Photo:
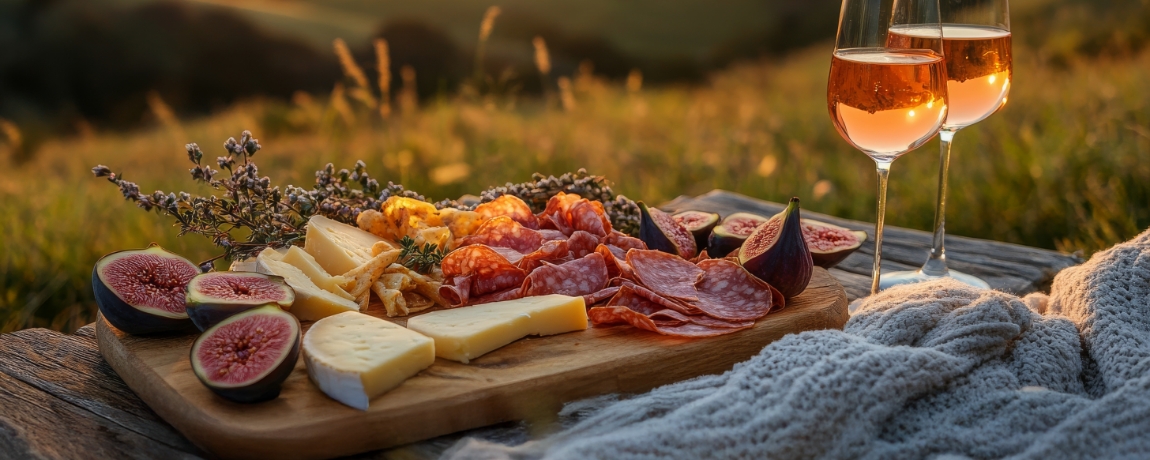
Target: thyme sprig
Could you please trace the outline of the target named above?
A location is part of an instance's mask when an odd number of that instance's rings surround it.
[[[443,259],[449,252],[446,248],[442,248],[435,244],[431,243],[426,243],[421,246],[417,244],[415,240],[405,235],[399,242],[401,250],[398,260],[403,265],[420,273],[427,274],[435,267],[440,265]]]

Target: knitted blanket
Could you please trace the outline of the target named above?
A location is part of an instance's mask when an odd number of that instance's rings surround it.
[[[1150,231],[1095,256],[1087,264],[1062,271],[1055,279],[1050,297],[1038,294],[1023,299],[1000,292],[977,289],[946,280],[894,288],[864,300],[843,331],[814,331],[785,336],[725,374],[699,377],[612,403],[556,434],[513,447],[467,438],[443,455],[450,459],[719,458],[1031,458],[1035,459],[1150,458]]]

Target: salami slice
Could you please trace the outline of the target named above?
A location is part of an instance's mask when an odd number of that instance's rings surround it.
[[[707,250],[704,249],[697,254],[696,257],[690,260],[691,263],[697,264],[702,261],[710,258]]]
[[[658,326],[658,332],[665,335],[678,337],[691,338],[698,338],[719,336],[735,332],[752,327],[755,323],[752,321],[748,322],[738,323],[733,327],[714,327],[691,322],[675,326]]]
[[[537,218],[539,220],[541,228],[548,228],[557,230],[561,232],[565,235],[569,235],[575,230],[572,226],[568,213],[572,205],[583,199],[578,195],[561,192],[554,196],[549,200],[545,209]]]
[[[529,273],[540,266],[544,261],[554,263],[561,263],[570,260],[568,245],[568,241],[564,240],[553,240],[545,241],[539,249],[534,252],[525,255],[516,265],[521,269]]]
[[[464,238],[460,246],[481,245],[513,249],[523,254],[527,254],[539,249],[543,240],[542,236],[538,231],[525,227],[520,223],[506,216],[499,216],[485,222],[471,235]]]
[[[646,250],[648,248],[642,240],[635,238],[614,230],[612,230],[611,233],[604,237],[601,243],[617,247],[622,249],[625,251],[631,249],[641,249]]]
[[[595,252],[598,245],[599,237],[591,233],[581,230],[576,230],[570,237],[567,242],[569,251],[573,259],[579,259]]]
[[[512,195],[503,195],[492,201],[478,205],[474,211],[479,215],[481,219],[489,219],[502,216],[508,217],[513,220],[530,229],[538,229],[539,227],[537,219],[529,205],[519,198]]]
[[[513,265],[503,256],[488,246],[480,245],[470,245],[457,249],[446,256],[441,264],[444,276],[450,279],[461,276],[471,276],[470,296],[474,297],[514,287],[520,286],[526,277],[526,272]]]
[[[606,265],[602,255],[594,253],[588,256],[558,265],[545,263],[529,275],[523,285],[524,296],[532,296],[554,294],[559,294],[571,296],[581,296],[595,293],[606,287],[608,280]]]
[[[583,199],[571,205],[567,213],[567,218],[572,228],[577,231],[583,231],[597,236],[596,241],[600,238],[607,236],[611,230],[610,222],[607,218],[600,203]]]
[[[648,315],[655,323],[660,328],[679,326],[690,322],[696,316],[689,316],[670,309],[663,309]]]
[[[630,281],[623,281],[620,287],[629,287],[639,296],[652,302],[660,307],[675,310],[687,315],[700,315],[704,312],[693,305],[689,304],[673,299],[665,297],[643,286]]]
[[[543,241],[560,240],[565,240],[569,237],[567,235],[560,231],[552,229],[540,229],[539,232],[542,237]]]
[[[683,322],[674,318],[661,319],[657,321],[646,315],[622,306],[607,306],[603,307],[593,307],[588,311],[588,315],[594,325],[609,325],[627,323],[637,328],[669,336],[689,338],[710,337],[732,333],[753,326],[753,322],[739,323],[734,327],[713,327],[691,322]]]
[[[603,307],[594,307],[588,310],[588,316],[594,325],[629,324],[635,327],[653,332],[659,332],[659,329],[653,321],[648,316],[623,306],[605,306]]]
[[[496,247],[489,247],[494,251],[498,253],[506,259],[510,264],[518,266],[520,265],[522,260],[525,256],[525,255],[513,249],[508,248]]]
[[[517,287],[513,287],[505,290],[487,294],[476,298],[471,299],[467,305],[475,305],[494,302],[518,299],[523,297],[522,289]]]
[[[594,305],[608,300],[614,296],[620,289],[619,287],[608,287],[591,294],[587,294],[583,296],[587,307],[590,307]]]
[[[734,262],[722,259],[708,259],[699,263],[698,267],[703,270],[704,276],[697,286],[698,301],[693,303],[708,316],[726,321],[737,322],[753,321],[767,314],[772,308],[773,294],[771,286],[755,277]]]
[[[608,306],[619,306],[626,307],[632,310],[645,315],[649,315],[662,310],[666,308],[637,294],[634,288],[635,284],[626,284],[617,288],[617,292],[607,303]]]
[[[654,250],[644,250],[632,249],[627,252],[626,261],[634,271],[635,276],[639,283],[662,296],[689,302],[697,301],[698,297],[695,285],[703,275],[703,270],[678,256]]]
[[[471,276],[457,276],[440,286],[439,295],[453,307],[466,305],[470,298],[470,294]]]

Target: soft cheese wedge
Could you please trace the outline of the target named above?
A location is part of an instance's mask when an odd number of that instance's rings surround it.
[[[280,276],[284,278],[286,283],[295,291],[295,301],[289,311],[300,320],[318,320],[329,316],[348,311],[359,311],[359,305],[355,302],[318,287],[307,275],[298,268],[282,260],[277,260],[277,254],[269,249],[261,252],[257,259],[257,271],[264,274]]]
[[[348,300],[354,300],[353,296],[349,294],[338,285],[347,281],[341,276],[333,276],[326,272],[311,255],[299,247],[293,246],[282,256],[282,261],[296,267],[311,279],[314,284],[322,289],[333,293]]]
[[[434,339],[436,355],[442,358],[466,363],[487,353],[528,335],[550,335],[587,329],[586,307],[583,298],[558,295],[547,295],[432,312],[411,318],[407,324],[408,328]]]
[[[309,378],[329,397],[356,409],[367,410],[370,400],[398,386],[403,382],[431,365],[435,359],[435,347],[432,339],[387,321],[357,312],[345,312],[315,322],[303,337],[303,354]]]
[[[308,222],[305,244],[305,249],[328,274],[341,275],[368,262],[373,257],[372,246],[383,240],[379,237],[355,227],[332,220],[322,216],[317,215],[310,218]]]

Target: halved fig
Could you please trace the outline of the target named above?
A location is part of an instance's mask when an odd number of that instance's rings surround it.
[[[638,202],[641,212],[640,233],[639,237],[650,249],[662,251],[688,259],[695,258],[697,251],[694,236],[682,225],[678,223],[668,214],[656,208],[646,206],[643,202]]]
[[[99,259],[93,268],[92,281],[93,289],[100,312],[109,323],[124,332],[137,335],[171,331],[183,329],[192,325],[185,310],[185,295],[188,282],[200,272],[199,266],[154,244],[145,249],[114,252]]]
[[[718,224],[720,220],[720,214],[698,211],[682,211],[671,216],[678,223],[684,226],[694,237],[697,251],[701,251],[707,248],[709,237],[712,231]]]
[[[193,372],[204,385],[219,396],[234,402],[249,403],[266,401],[278,397],[282,384],[292,372],[298,360],[301,340],[301,329],[299,321],[292,315],[284,311],[276,304],[270,304],[242,312],[225,319],[208,329],[196,339],[189,352]]]
[[[721,224],[714,228],[709,238],[708,251],[713,257],[722,258],[732,254],[740,248],[743,243],[757,227],[768,221],[769,218],[753,214],[740,212],[729,215],[723,220]]]
[[[738,253],[738,260],[747,271],[776,288],[787,298],[800,294],[809,283],[813,270],[813,260],[803,235],[800,219],[799,199],[796,197],[791,199],[787,208],[756,229],[743,244]]]
[[[191,320],[199,330],[203,331],[232,315],[271,303],[277,304],[285,310],[290,309],[295,297],[294,289],[288,286],[282,277],[250,272],[211,272],[196,276],[189,282],[186,297],[186,312]]]
[[[867,233],[863,231],[853,231],[849,229],[811,219],[801,219],[803,235],[811,254],[814,265],[828,269],[838,264],[856,250],[860,248],[867,238]]]

